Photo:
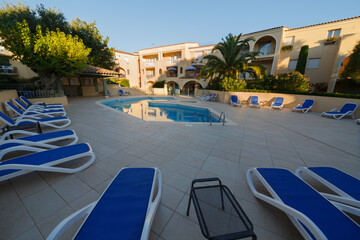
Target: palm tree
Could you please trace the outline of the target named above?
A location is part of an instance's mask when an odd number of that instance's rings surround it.
[[[243,40],[240,40],[241,34],[237,36],[234,36],[230,33],[219,43],[213,48],[212,53],[218,51],[222,56],[218,56],[211,54],[204,57],[204,59],[208,60],[204,67],[201,69],[199,77],[211,80],[217,77],[221,80],[235,79],[239,79],[241,73],[249,73],[252,77],[256,79],[258,77],[259,73],[264,74],[264,68],[262,65],[254,63],[248,63],[252,60],[255,60],[255,57],[259,55],[259,52],[246,52],[249,47],[249,42],[255,40],[252,38],[247,38]],[[225,86],[229,85],[226,82]]]

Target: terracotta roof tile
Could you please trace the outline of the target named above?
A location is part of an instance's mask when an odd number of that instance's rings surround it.
[[[285,31],[290,31],[299,29],[311,27],[315,26],[328,24],[333,23],[349,20],[360,18],[360,16],[356,16],[354,17],[348,18],[337,20],[321,23],[311,25],[300,27],[289,29]]]
[[[84,75],[85,74],[92,74],[109,75],[119,75],[119,73],[115,71],[110,70],[101,68],[100,67],[90,66],[83,70]]]

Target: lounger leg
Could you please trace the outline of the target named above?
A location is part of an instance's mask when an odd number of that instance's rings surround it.
[[[188,203],[187,212],[187,216],[189,216],[190,207],[191,203],[192,196],[192,192],[191,190],[189,199]]]

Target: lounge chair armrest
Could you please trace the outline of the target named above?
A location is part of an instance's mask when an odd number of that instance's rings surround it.
[[[11,126],[6,127],[6,132],[12,131],[15,130],[21,130],[32,129],[36,129],[37,133],[41,134],[42,132],[42,130],[39,122],[33,122],[35,123],[27,124]]]
[[[284,204],[280,200],[276,200],[264,194],[258,192],[253,184],[253,182],[251,176],[251,172],[255,172],[254,173],[264,185],[268,185],[266,181],[262,179],[261,175],[256,173],[257,172],[256,168],[250,168],[247,172],[247,176],[246,176],[248,184],[249,187],[254,196],[276,207],[287,214],[291,215],[292,216],[306,226],[311,232],[315,237],[317,239],[327,239],[323,232],[316,226],[314,222],[305,215],[304,214],[289,206]]]
[[[10,152],[19,151],[25,151],[34,153],[39,152],[45,151],[49,149],[47,149],[41,148],[29,146],[23,145],[18,146],[5,149],[0,152],[0,161],[3,157],[3,156]],[[9,165],[4,165],[7,166]],[[4,167],[3,165],[2,167]]]
[[[335,108],[331,110],[329,111],[331,112],[337,111],[337,108]]]
[[[97,201],[94,202],[88,205],[83,208],[72,214],[66,218],[56,226],[56,227],[50,234],[46,239],[49,240],[55,240],[59,239],[66,229],[72,225],[84,216],[88,215],[96,205]]]
[[[152,225],[152,222],[155,216],[158,206],[160,202],[162,190],[162,176],[160,170],[156,168],[155,171],[157,178],[157,193],[155,199],[151,196],[152,201],[150,204],[149,211],[145,220],[142,233],[141,238],[140,240],[147,240],[149,237],[150,230]],[[154,184],[153,186],[153,190],[155,188]]]
[[[29,136],[37,135],[37,133],[28,131],[20,130],[9,130],[7,127],[2,129],[3,134],[0,139],[0,141],[3,140],[4,140],[9,137],[11,137],[10,135],[16,134],[20,134],[24,135]]]

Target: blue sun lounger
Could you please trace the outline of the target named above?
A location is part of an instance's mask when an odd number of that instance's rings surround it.
[[[23,103],[23,102],[16,98],[13,98],[13,102],[16,104],[24,111],[28,110],[28,109],[41,111],[42,110],[64,110],[63,107],[64,106],[50,106],[36,105],[32,105],[28,107],[28,106]]]
[[[102,239],[111,240],[115,239],[128,240],[147,240],[149,236],[151,225],[161,198],[161,191],[162,185],[161,174],[159,170],[155,168],[124,168],[118,174],[102,195],[99,200],[79,210],[65,219],[52,231],[47,240],[58,239],[65,230],[81,218],[87,215],[85,220],[73,239],[84,239],[89,240],[94,239]]]
[[[327,193],[321,193],[323,196],[332,201],[350,205],[356,207],[360,211],[360,180],[339,170],[335,168],[329,167],[301,167],[296,170],[296,175],[302,179],[305,172],[307,177],[308,176],[324,185],[337,194],[338,195]],[[359,215],[355,212],[350,212],[356,215]]]
[[[50,107],[63,108],[63,104],[59,103],[51,104],[46,104],[45,102],[41,102],[31,103],[25,96],[21,96],[19,97],[23,103],[29,107],[35,105],[35,106],[46,107]]]
[[[236,95],[231,95],[230,102],[231,106],[239,106],[241,107],[242,105],[240,101],[238,100],[238,96]]]
[[[71,123],[70,119],[66,117],[61,117],[41,118],[36,117],[29,118],[27,118],[31,116],[20,117],[15,121],[0,111],[0,120],[4,122],[6,125],[13,126],[29,124],[35,123],[39,122],[41,126],[47,126],[55,128],[63,128],[69,126]]]
[[[68,146],[47,150],[47,149],[23,146],[25,151],[30,151],[34,153],[14,158],[4,161],[0,162],[0,181],[2,181],[25,174],[32,171],[45,171],[49,172],[72,173],[78,172],[86,168],[92,164],[95,160],[95,155],[92,150],[89,144],[85,143]],[[75,168],[71,168],[56,166],[55,165],[79,159],[80,158],[86,158],[88,159],[85,163],[80,166]]]
[[[312,110],[313,107],[315,102],[313,99],[305,99],[301,106],[300,104],[292,109],[292,111],[302,111],[300,112],[306,113],[311,110]]]
[[[119,95],[122,96],[127,96],[128,94],[122,91],[124,90],[120,89],[119,90]]]
[[[258,101],[258,96],[251,96],[249,106],[252,107],[259,107],[260,109],[260,103]]]
[[[21,130],[14,130],[10,131],[4,133],[0,138],[0,158],[9,152],[17,151],[23,149],[23,145],[33,147],[41,147],[50,149],[59,147],[58,145],[54,145],[55,142],[67,140],[66,145],[71,145],[75,144],[78,140],[76,133],[72,130],[63,130],[45,133],[39,134],[33,132]],[[21,134],[21,137],[13,139],[9,137],[17,134]]]
[[[9,101],[6,101],[5,103],[7,107],[8,107],[15,113],[16,117],[18,117],[22,115],[28,116],[43,117],[49,117],[62,116],[66,116],[66,114],[64,110],[41,110],[29,109],[29,108],[24,112]]]
[[[330,112],[323,112],[321,115],[324,117],[332,117],[338,120],[346,116],[352,116],[350,117],[354,118],[354,113],[358,105],[359,104],[351,103],[347,103],[339,110],[337,110],[337,108],[332,109]]]
[[[302,180],[286,169],[266,168],[250,168],[247,173],[247,181],[250,189],[254,196],[268,203],[286,213],[287,215],[305,239],[321,239],[335,240],[340,239],[345,240],[356,239],[360,237],[360,226],[340,210],[338,205],[334,205]],[[271,197],[256,190],[251,177],[257,177],[269,193]]]
[[[276,97],[274,101],[273,103],[272,101],[271,108],[276,108],[281,110],[283,108],[284,102],[284,98],[282,97]]]

